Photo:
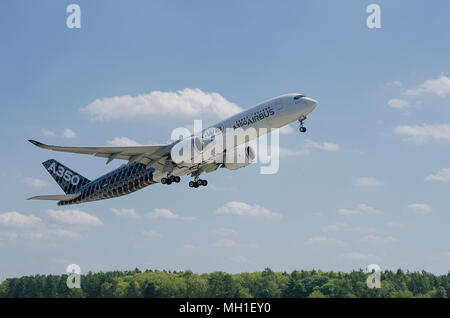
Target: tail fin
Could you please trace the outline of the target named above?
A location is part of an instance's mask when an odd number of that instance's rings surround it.
[[[77,192],[77,190],[91,181],[63,165],[53,159],[51,159],[42,163],[43,165],[63,190],[66,194],[75,193]]]

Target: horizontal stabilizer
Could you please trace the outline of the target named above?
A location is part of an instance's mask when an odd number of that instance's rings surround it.
[[[81,193],[77,193],[78,194],[55,195],[51,195],[37,196],[29,198],[28,200],[49,200],[66,201],[74,199],[81,195]]]

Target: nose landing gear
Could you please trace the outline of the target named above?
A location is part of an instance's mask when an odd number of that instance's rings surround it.
[[[301,116],[298,120],[300,124],[300,126],[299,130],[301,133],[305,133],[307,131],[306,127],[303,126],[304,119],[305,120],[308,118],[305,116]]]

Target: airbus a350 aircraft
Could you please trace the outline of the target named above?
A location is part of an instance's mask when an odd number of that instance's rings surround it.
[[[91,155],[107,158],[107,164],[116,159],[127,160],[128,163],[93,181],[86,178],[52,159],[44,162],[44,166],[66,194],[39,196],[29,198],[36,200],[57,200],[59,206],[69,205],[118,197],[134,192],[151,184],[160,182],[164,184],[179,183],[182,175],[190,175],[195,179],[189,182],[190,188],[196,188],[207,185],[207,181],[199,178],[201,173],[214,171],[220,167],[235,170],[249,165],[255,159],[255,152],[250,146],[242,147],[237,147],[239,142],[234,144],[232,148],[227,149],[226,137],[218,139],[218,136],[226,136],[226,131],[245,131],[254,129],[257,133],[241,141],[241,144],[258,137],[272,129],[280,128],[297,120],[300,122],[300,132],[306,132],[303,122],[308,114],[314,110],[318,102],[301,94],[287,94],[266,101],[231,117],[196,134],[169,144],[152,146],[114,147],[80,147],[47,145],[33,140],[28,141],[41,148],[57,151]],[[209,155],[203,155],[208,147],[210,148],[221,139],[221,152],[208,152]],[[193,160],[198,154],[202,155],[200,160]],[[231,157],[239,160],[227,160]],[[193,151],[184,151],[191,148]]]

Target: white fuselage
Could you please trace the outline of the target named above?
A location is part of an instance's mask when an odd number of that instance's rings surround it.
[[[318,103],[314,100],[305,96],[298,94],[286,94],[263,102],[251,108],[233,116],[225,120],[202,131],[202,139],[206,140],[211,137],[215,137],[215,132],[221,131],[224,135],[227,129],[231,129],[235,130],[241,127],[244,133],[250,128],[255,130],[258,134],[253,139],[271,131],[273,129],[277,129],[289,124],[307,115],[314,110]],[[240,144],[251,140],[244,140]],[[233,146],[239,146],[238,143]]]
[[[312,99],[300,94],[288,94],[270,99],[240,113],[230,117],[193,135],[198,137],[202,140],[203,146],[203,150],[207,152],[220,143],[222,151],[229,151],[234,148],[270,132],[271,130],[280,128],[293,122],[301,118],[306,118],[307,115],[314,110],[318,103]],[[194,169],[199,168],[199,162],[187,164],[179,164],[171,171],[159,171],[154,173],[153,180],[157,182],[169,175],[180,176],[188,174]],[[227,139],[234,141],[228,144]],[[232,138],[228,138],[230,131]],[[253,133],[248,133],[251,129]],[[221,156],[219,152],[218,157]]]

